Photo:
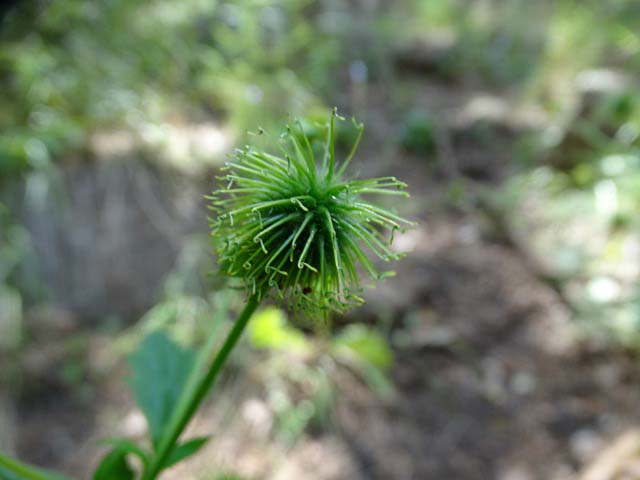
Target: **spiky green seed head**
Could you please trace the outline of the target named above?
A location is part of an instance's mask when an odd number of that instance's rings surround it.
[[[335,108],[329,122],[319,161],[299,121],[290,126],[277,142],[281,151],[280,155],[265,152],[250,146],[238,150],[224,168],[225,174],[220,179],[226,185],[209,196],[214,214],[210,220],[213,237],[222,271],[228,275],[242,279],[250,294],[258,297],[273,296],[281,299],[288,307],[326,315],[333,310],[341,311],[348,307],[362,302],[358,269],[362,268],[377,281],[393,272],[379,273],[370,258],[371,253],[388,262],[401,256],[389,249],[395,231],[412,224],[394,213],[362,197],[371,194],[408,196],[404,189],[407,185],[391,177],[362,180],[346,180],[346,170],[356,151],[364,126],[353,121],[358,130],[358,136],[348,157],[339,164],[335,157],[335,119],[338,118]]]

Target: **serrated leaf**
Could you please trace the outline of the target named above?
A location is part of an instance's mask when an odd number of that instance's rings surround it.
[[[195,361],[195,352],[181,347],[161,332],[154,332],[143,340],[139,348],[129,359],[133,374],[130,380],[130,385],[137,403],[147,418],[153,445],[157,445],[176,405]]]
[[[134,472],[129,465],[126,458],[129,453],[125,448],[117,447],[104,456],[93,476],[93,480],[133,480],[135,476]]]
[[[209,439],[209,437],[197,437],[176,446],[168,457],[163,466],[163,468],[168,468],[193,455],[199,451],[206,443]]]

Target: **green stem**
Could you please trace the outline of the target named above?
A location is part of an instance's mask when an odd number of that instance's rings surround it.
[[[260,302],[257,296],[252,296],[248,300],[243,310],[226,338],[224,343],[212,362],[206,374],[189,394],[188,399],[179,407],[167,432],[163,437],[151,462],[143,477],[144,480],[154,480],[162,469],[164,463],[175,447],[178,439],[205,397],[212,387],[227,359],[239,339],[252,315]]]
[[[20,476],[25,480],[62,480],[65,478],[58,475],[54,475],[34,467],[24,464],[5,455],[0,452],[0,467],[10,471]]]

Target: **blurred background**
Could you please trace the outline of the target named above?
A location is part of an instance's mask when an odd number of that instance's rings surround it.
[[[419,223],[416,229],[396,236],[396,247],[411,253],[396,265],[397,276],[366,292],[367,303],[316,334],[274,306],[259,311],[216,392],[193,424],[191,432],[214,434],[201,454],[166,476],[181,479],[291,479],[640,480],[640,237],[640,3],[636,0],[148,0],[13,0],[0,6],[0,447],[24,460],[86,479],[105,448],[100,439],[118,434],[141,440],[147,426],[127,390],[127,358],[147,332],[161,328],[184,345],[197,346],[212,328],[226,328],[244,299],[217,277],[209,240],[205,199],[225,156],[261,127],[275,136],[292,116],[302,117],[310,135],[320,135],[331,106],[366,123],[365,135],[353,169],[367,177],[392,175],[409,183],[412,199],[392,206]],[[339,131],[339,148],[346,153],[355,138],[346,121]]]

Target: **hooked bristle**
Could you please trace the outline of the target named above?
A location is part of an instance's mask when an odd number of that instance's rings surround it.
[[[338,166],[335,157],[335,118],[339,118],[334,110],[328,125],[322,160],[318,163],[311,144],[299,122],[285,130],[280,156],[261,151],[249,146],[238,150],[225,167],[226,174],[221,179],[226,185],[208,197],[215,215],[210,221],[223,273],[243,279],[250,294],[261,298],[273,293],[289,307],[327,313],[332,310],[341,310],[362,302],[357,267],[361,266],[377,281],[393,272],[378,273],[366,250],[386,261],[401,257],[389,248],[395,231],[413,224],[382,207],[362,199],[362,195],[377,194],[408,196],[404,189],[407,185],[392,177],[346,181],[343,175],[354,155],[363,131],[363,125],[354,122],[358,130],[358,136],[347,158]]]

